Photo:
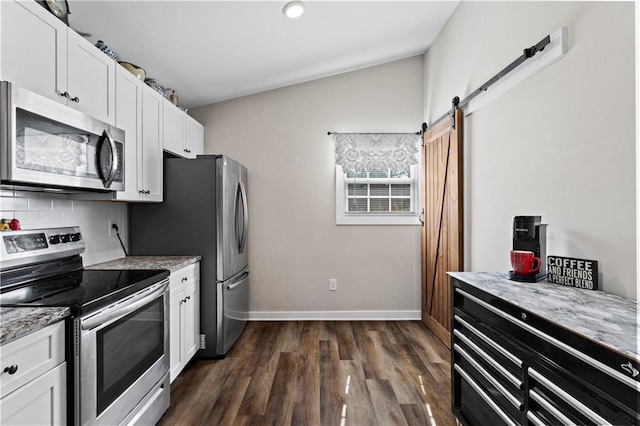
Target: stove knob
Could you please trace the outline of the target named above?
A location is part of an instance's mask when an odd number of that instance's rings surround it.
[[[71,234],[63,234],[65,235],[60,235],[62,244],[63,243],[69,243],[71,240]]]
[[[49,237],[49,244],[53,245],[61,243],[60,242],[60,235],[53,235]]]
[[[76,241],[80,241],[82,239],[81,234],[82,233],[73,233],[75,234],[71,234],[71,241],[76,242]]]

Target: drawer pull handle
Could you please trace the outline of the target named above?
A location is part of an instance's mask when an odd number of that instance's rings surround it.
[[[521,411],[524,409],[524,405],[506,389],[492,376],[475,360],[463,349],[458,345],[454,343],[454,350],[460,354],[468,362],[490,383],[519,411]]]
[[[185,282],[189,279],[187,277],[183,277],[181,280],[181,282]]]
[[[569,394],[563,390],[557,385],[532,368],[528,368],[528,372],[529,376],[541,384],[554,394],[559,398],[564,401],[590,420],[596,424],[604,426],[606,425],[611,426],[611,423],[610,423]],[[535,394],[535,391],[530,391],[530,395]]]
[[[3,371],[8,374],[12,375],[16,373],[18,369],[18,366],[15,364],[8,367],[5,367]]]
[[[466,321],[457,315],[454,315],[455,320],[461,324],[474,334],[503,355],[519,367],[522,368],[523,362],[518,358],[499,345],[477,329],[471,325]]]
[[[524,389],[523,388],[523,383],[517,378],[503,367],[484,351],[465,336],[458,330],[454,330],[454,335],[457,337],[474,351],[479,356],[482,358],[497,371],[510,382],[520,390]]]
[[[508,426],[517,426],[499,407],[467,373],[458,365],[454,363],[454,368],[461,376],[478,394],[494,411]]]

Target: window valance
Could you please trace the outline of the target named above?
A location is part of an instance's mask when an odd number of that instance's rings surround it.
[[[420,134],[406,133],[334,133],[336,165],[340,165],[345,173],[352,171],[357,173],[365,171],[380,170],[390,170],[394,172],[408,172],[411,166],[418,164],[418,144],[421,138]]]

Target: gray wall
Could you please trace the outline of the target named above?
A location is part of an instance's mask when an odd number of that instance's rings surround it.
[[[522,50],[563,26],[568,27],[568,54],[562,59],[465,118],[465,225],[466,269],[476,271],[508,271],[512,217],[521,214],[540,214],[548,225],[548,254],[599,260],[602,274],[601,286],[605,291],[636,299],[636,141],[634,11],[634,2],[462,2],[425,56],[425,118],[429,123],[449,108],[453,96],[466,96],[521,54]]]
[[[207,106],[190,111],[196,119],[205,125],[205,153],[225,153],[248,166],[250,215],[249,253],[252,278],[250,309],[253,318],[419,318],[420,302],[420,228],[416,226],[335,226],[335,185],[334,142],[326,131],[355,132],[402,132],[419,130],[423,113],[423,56],[418,56],[400,61]],[[338,292],[328,292],[328,278],[338,278]]]

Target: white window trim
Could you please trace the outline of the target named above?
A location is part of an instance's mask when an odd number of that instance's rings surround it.
[[[414,212],[410,213],[385,213],[381,214],[369,213],[351,213],[346,212],[346,177],[341,166],[335,166],[336,176],[336,225],[406,225],[419,226],[419,189],[418,166],[412,166],[411,174],[415,177],[413,200]]]

